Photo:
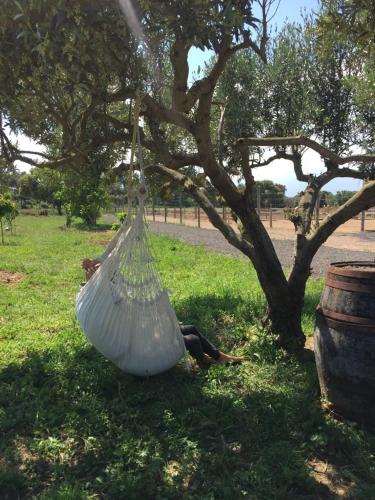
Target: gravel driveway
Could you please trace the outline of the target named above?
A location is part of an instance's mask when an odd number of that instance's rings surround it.
[[[244,258],[243,254],[227,242],[223,235],[218,230],[202,229],[170,223],[152,222],[149,222],[149,228],[151,232],[163,234],[182,240],[190,245],[203,246],[209,249],[228,255]],[[313,261],[313,275],[317,276],[324,275],[328,266],[331,262],[342,261],[374,261],[375,257],[374,253],[334,248],[323,245],[316,254]],[[290,240],[273,239],[275,248],[283,267],[287,269],[291,267],[292,263],[293,249],[294,242]]]

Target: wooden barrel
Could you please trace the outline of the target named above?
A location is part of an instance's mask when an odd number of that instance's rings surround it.
[[[339,262],[331,264],[327,273],[326,282],[316,314],[316,325],[314,339],[315,360],[322,394],[335,414],[353,420],[370,429],[375,429],[375,262]]]

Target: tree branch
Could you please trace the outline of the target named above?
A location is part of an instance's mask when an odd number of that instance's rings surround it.
[[[186,166],[199,166],[201,162],[200,156],[197,154],[183,154],[175,152],[171,152],[168,147],[164,139],[158,123],[152,119],[148,119],[147,121],[149,128],[153,141],[153,147],[152,151],[156,153],[159,157],[162,162],[167,166],[175,169],[180,168]]]
[[[270,146],[306,146],[320,154],[324,158],[330,160],[337,165],[341,165],[354,162],[375,162],[375,155],[364,154],[348,156],[344,157],[337,154],[331,150],[311,139],[303,136],[293,136],[287,137],[245,138],[239,138],[236,144],[250,146],[261,146],[265,147]]]
[[[339,226],[352,218],[362,211],[367,210],[375,205],[375,180],[368,183],[349,200],[334,212],[326,217],[311,237],[307,239],[306,244],[302,252],[301,259],[306,255],[313,256],[324,242],[328,239]]]
[[[42,162],[38,162],[32,159],[21,154],[15,154],[13,160],[21,161],[35,167],[41,168],[58,169],[62,167],[73,163],[78,160],[82,160],[83,154],[77,155],[79,154],[66,157],[48,161]]]
[[[248,150],[245,146],[240,146],[239,148],[241,160],[241,167],[245,181],[247,194],[253,190],[255,183],[254,177],[252,173],[252,165],[250,165]]]
[[[254,258],[254,251],[250,243],[240,237],[229,224],[225,223],[218,213],[214,206],[198,186],[195,185],[191,178],[182,173],[161,165],[156,165],[154,168],[160,172],[166,174],[173,179],[179,182],[183,186],[185,191],[191,194],[191,195],[203,209],[205,211],[214,227],[221,231],[229,243],[237,248],[251,259]]]
[[[179,111],[184,111],[184,102],[186,98],[188,74],[189,74],[188,55],[191,45],[185,43],[181,40],[176,39],[170,52],[170,58],[174,73],[174,77],[172,93],[172,109]]]
[[[67,156],[63,158],[55,159],[45,153],[36,151],[21,150],[14,146],[4,131],[5,130],[0,129],[1,141],[3,145],[3,149],[7,149],[1,153],[5,152],[8,157],[7,159],[11,161],[21,161],[30,165],[42,168],[57,168],[75,160],[76,156]],[[40,162],[35,159],[29,157],[24,155],[29,155],[38,156],[46,160],[45,162]]]
[[[52,160],[52,157],[42,152],[33,151],[25,150],[21,150],[17,149],[17,154],[22,155],[34,155],[39,156],[49,161]]]
[[[146,106],[146,110],[142,113],[146,116],[159,122],[166,122],[177,126],[191,133],[194,127],[194,122],[188,118],[182,113],[173,109],[169,109],[164,106],[158,102],[148,95],[143,95],[142,103]]]
[[[123,87],[120,88],[114,92],[107,93],[104,98],[104,102],[108,103],[107,104],[124,101],[128,99],[135,99],[136,95],[136,89],[121,86]]]
[[[199,80],[193,84],[187,93],[184,100],[181,104],[181,110],[185,113],[190,112],[193,107],[202,95],[212,92],[216,84],[218,79],[224,70],[227,62],[233,53],[230,47],[230,36],[225,36],[218,49],[217,59],[211,70],[207,76]]]
[[[294,170],[297,180],[301,181],[302,182],[309,182],[311,178],[311,176],[307,174],[304,174],[303,170],[302,169],[302,156],[300,152],[294,151],[292,155],[284,154],[285,159],[291,160],[293,162]]]
[[[281,156],[278,154],[276,154],[261,162],[257,162],[253,160],[252,160],[251,164],[251,168],[256,168],[266,166],[278,159],[281,159]]]
[[[317,178],[319,185],[320,189],[334,178],[348,177],[362,180],[366,177],[366,173],[360,171],[348,168],[335,168],[337,169],[330,170],[321,174]]]

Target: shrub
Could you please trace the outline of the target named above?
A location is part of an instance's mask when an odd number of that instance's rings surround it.
[[[113,231],[117,231],[119,229],[121,225],[124,221],[127,215],[128,214],[124,211],[125,212],[120,212],[117,214],[117,218],[118,220],[113,223],[111,227],[111,228]]]
[[[13,221],[18,214],[17,206],[15,202],[11,200],[10,195],[5,194],[0,196],[0,216],[1,238],[2,244],[4,244],[3,222],[3,218],[8,224],[11,229]]]

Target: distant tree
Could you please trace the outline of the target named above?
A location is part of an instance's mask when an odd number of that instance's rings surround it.
[[[337,203],[336,196],[332,193],[328,191],[324,190],[320,190],[320,207],[327,207],[327,206],[331,207],[338,204],[342,204],[341,203]]]
[[[63,174],[55,170],[49,169],[39,169],[35,168],[37,169],[32,169],[32,175],[36,177],[37,183],[37,194],[38,200],[43,201],[48,204],[54,206],[57,210],[59,215],[62,215],[62,204],[59,198],[59,193],[61,189],[63,180]]]
[[[108,194],[102,180],[88,176],[83,177],[78,173],[74,171],[65,176],[62,189],[60,193],[60,198],[65,209],[67,221],[67,226],[70,226],[73,217],[80,217],[89,227],[93,227],[97,224],[97,220],[101,213],[101,209],[108,206],[109,202]]]
[[[88,156],[81,170],[74,168],[65,169],[61,175],[62,180],[61,184],[61,188],[56,197],[62,202],[66,212],[67,222],[68,227],[71,223],[72,217],[79,217],[90,227],[95,226],[101,213],[101,209],[109,206],[110,201],[108,187],[111,182],[111,178],[108,173],[110,167],[114,162],[116,158],[116,154],[111,147],[91,152]]]
[[[1,240],[4,245],[4,228],[3,226],[5,220],[11,226],[14,220],[18,213],[16,204],[11,198],[10,194],[6,193],[4,194],[0,194],[0,218]]]
[[[20,200],[21,206],[23,208],[25,208],[28,201],[34,201],[38,203],[42,201],[39,197],[39,183],[36,175],[31,172],[25,172],[20,175],[18,182],[18,192]]]
[[[342,191],[337,191],[336,196],[335,194],[337,204],[340,205],[344,204],[345,203],[353,197],[356,193],[356,191],[340,190]]]
[[[10,190],[14,192],[17,191],[18,181],[20,174],[15,166],[12,162],[9,162],[4,159],[0,158],[0,193],[4,193]]]
[[[259,188],[261,207],[271,207],[269,206],[278,207],[284,207],[286,200],[285,198],[286,186],[281,184],[275,183],[270,180],[256,181],[257,193]]]
[[[62,183],[62,174],[59,172],[48,168],[42,169],[36,168],[32,168],[29,173],[22,173],[18,182],[19,189],[18,191],[21,204],[25,205],[25,200],[31,200],[40,205],[43,202],[55,206],[60,216],[62,207],[58,194],[61,189]]]

